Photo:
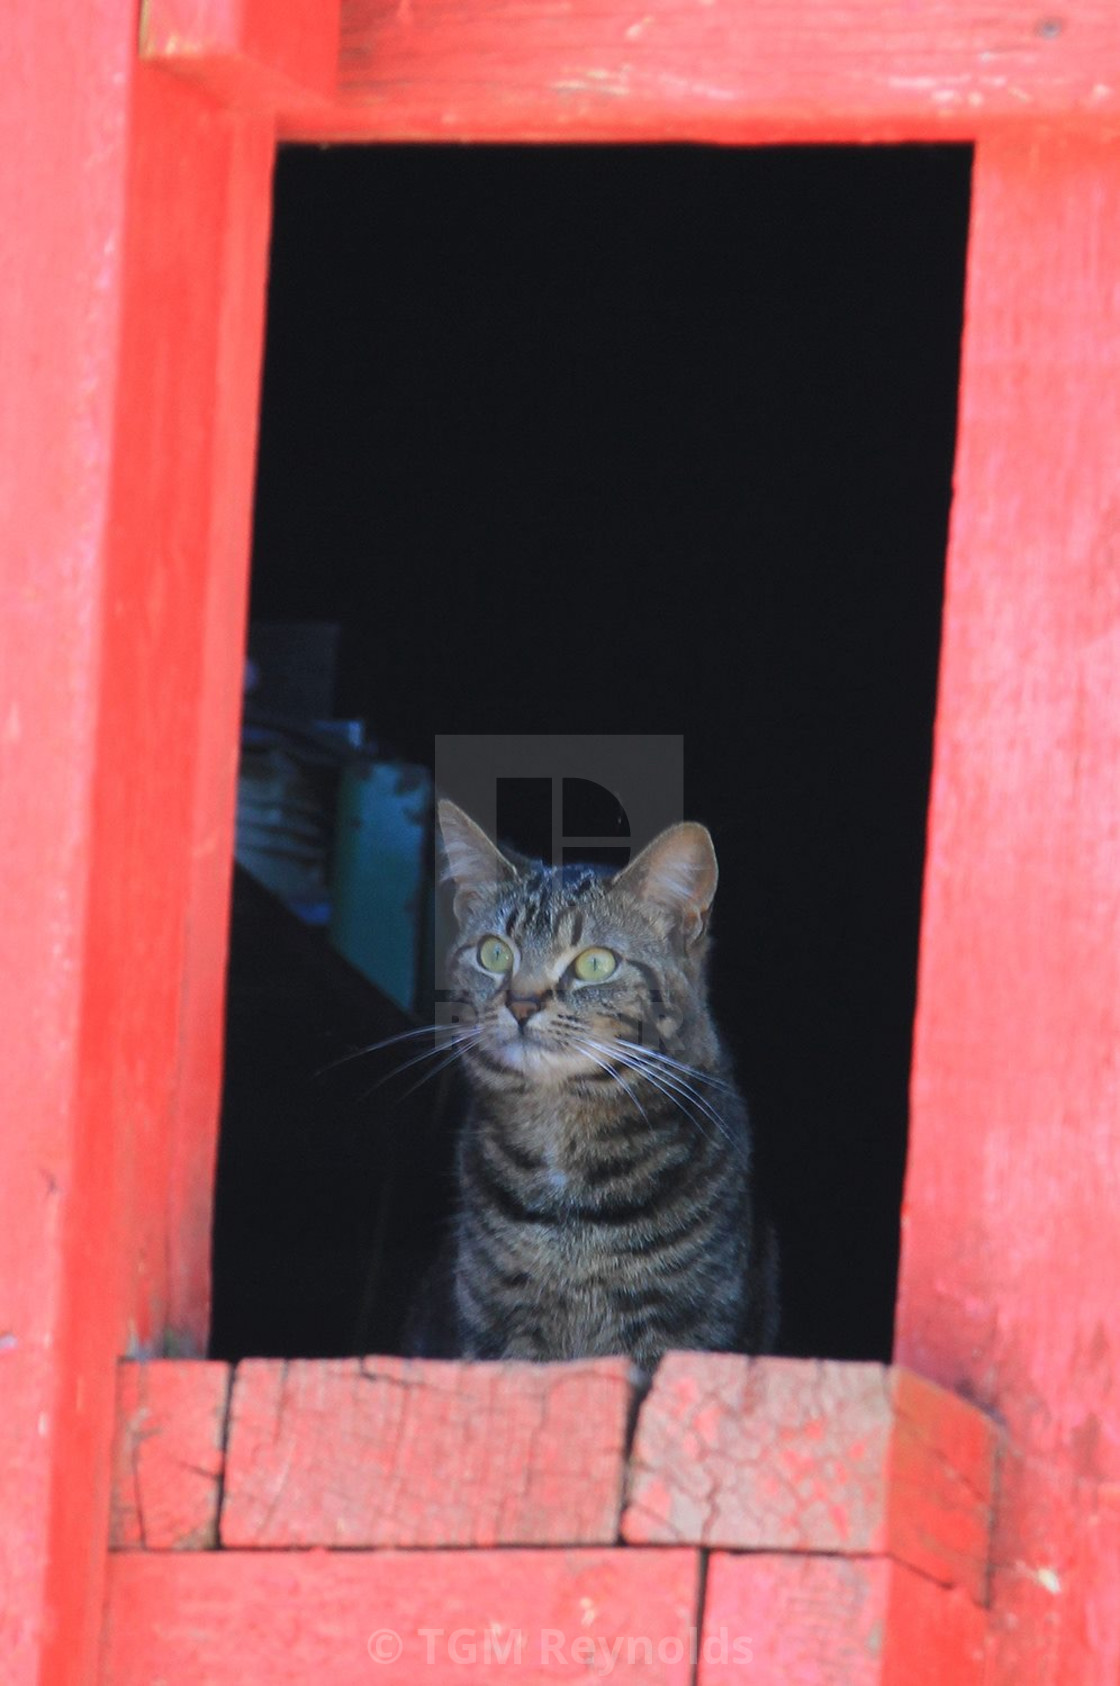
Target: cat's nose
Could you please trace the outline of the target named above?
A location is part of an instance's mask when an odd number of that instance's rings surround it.
[[[519,1025],[523,1026],[528,1019],[541,1010],[545,999],[541,994],[516,996],[511,993],[506,996],[506,1004],[509,1010]]]

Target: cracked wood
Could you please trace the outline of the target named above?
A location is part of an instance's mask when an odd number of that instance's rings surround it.
[[[623,1359],[564,1365],[446,1363],[382,1358],[331,1361],[245,1361],[236,1370],[220,1536],[226,1547],[559,1545],[609,1543],[617,1540],[631,1396],[629,1364]]]
[[[731,1355],[670,1354],[663,1362],[638,1416],[622,1535],[636,1543],[688,1543],[763,1551],[884,1554],[948,1585],[960,1585],[977,1603],[985,1600],[996,1428],[982,1413],[949,1393],[905,1371],[866,1364],[743,1358]]]
[[[123,1361],[117,1369],[117,1411],[109,1542],[112,1549],[197,1550],[215,1546],[230,1373],[227,1364],[153,1360],[146,1362]]]

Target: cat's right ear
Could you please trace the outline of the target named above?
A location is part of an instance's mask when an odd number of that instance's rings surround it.
[[[518,876],[516,867],[503,855],[480,827],[461,809],[447,798],[438,803],[438,822],[443,845],[444,868],[442,879],[455,883],[454,911],[456,919],[461,922],[472,901],[490,897],[503,885],[513,882]]]

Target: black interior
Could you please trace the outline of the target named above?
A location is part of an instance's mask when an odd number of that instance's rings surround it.
[[[760,1166],[784,1244],[785,1351],[878,1359],[890,1354],[926,810],[953,445],[970,165],[967,148],[376,148],[284,151],[278,170],[252,598],[255,619],[338,619],[343,625],[338,712],[365,716],[382,745],[429,766],[436,732],[682,732],[688,814],[711,826],[721,859],[713,994],[757,1122]],[[216,1220],[213,1350],[221,1356],[391,1349],[406,1292],[446,1219],[453,1098],[440,1079],[403,1101],[390,1054],[322,1067],[408,1022],[258,889],[239,880],[233,933],[228,1078]],[[532,849],[540,834],[528,805],[513,843]]]

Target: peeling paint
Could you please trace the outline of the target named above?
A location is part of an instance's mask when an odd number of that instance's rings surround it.
[[[584,79],[573,78],[555,82],[551,86],[555,92],[566,94],[601,94],[615,97],[626,96],[629,91],[628,85],[621,82],[610,83],[600,79],[608,77],[608,72],[587,72]]]

